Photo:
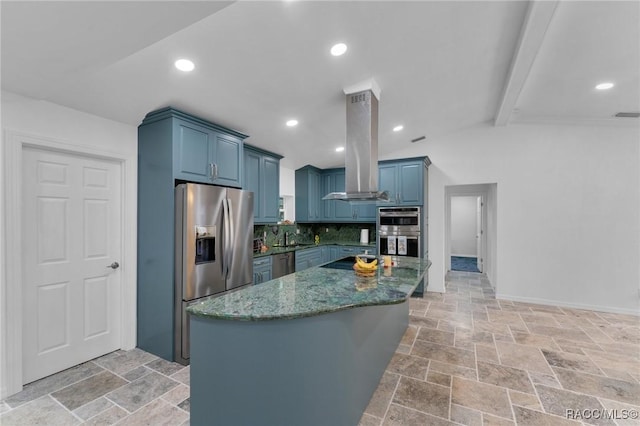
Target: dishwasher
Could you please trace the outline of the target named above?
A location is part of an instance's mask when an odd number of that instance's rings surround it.
[[[274,255],[272,255],[272,280],[288,274],[295,272],[295,251]]]

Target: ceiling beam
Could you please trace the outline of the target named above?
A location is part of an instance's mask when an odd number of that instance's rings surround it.
[[[503,91],[502,98],[495,117],[494,126],[507,126],[518,98],[526,81],[539,50],[543,42],[559,0],[549,1],[544,1],[531,1],[523,24],[515,53],[513,57],[508,77]]]

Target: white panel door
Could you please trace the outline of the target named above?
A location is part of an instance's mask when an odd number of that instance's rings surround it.
[[[25,148],[23,154],[22,234],[23,238],[22,266],[23,286],[23,381],[28,383],[120,348],[120,306],[121,274],[114,262],[121,262],[121,165],[117,163],[77,155]]]

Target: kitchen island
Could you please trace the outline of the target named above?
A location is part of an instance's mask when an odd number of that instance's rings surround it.
[[[388,269],[379,268],[374,278],[357,278],[351,269],[335,269],[350,264],[337,262],[309,269],[197,303],[188,308],[191,318],[191,425],[356,425],[376,388],[384,371],[408,325],[408,298],[424,277],[430,264],[427,260],[403,258],[398,266]]]

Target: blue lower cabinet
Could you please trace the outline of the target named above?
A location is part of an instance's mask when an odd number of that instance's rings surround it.
[[[253,284],[259,284],[271,280],[272,262],[271,256],[265,256],[254,259],[253,264],[253,278],[254,276]]]
[[[333,260],[331,257],[331,255],[330,246],[322,246],[321,249],[321,254],[322,264],[327,263]]]
[[[377,251],[375,247],[357,246],[339,246],[339,258],[351,256],[355,256],[361,254],[365,254],[376,255]]]
[[[311,267],[319,265],[323,263],[322,251],[322,247],[315,247],[296,251],[295,267],[295,271],[298,272]]]
[[[338,246],[329,246],[329,256],[331,262],[340,258],[340,247]]]

